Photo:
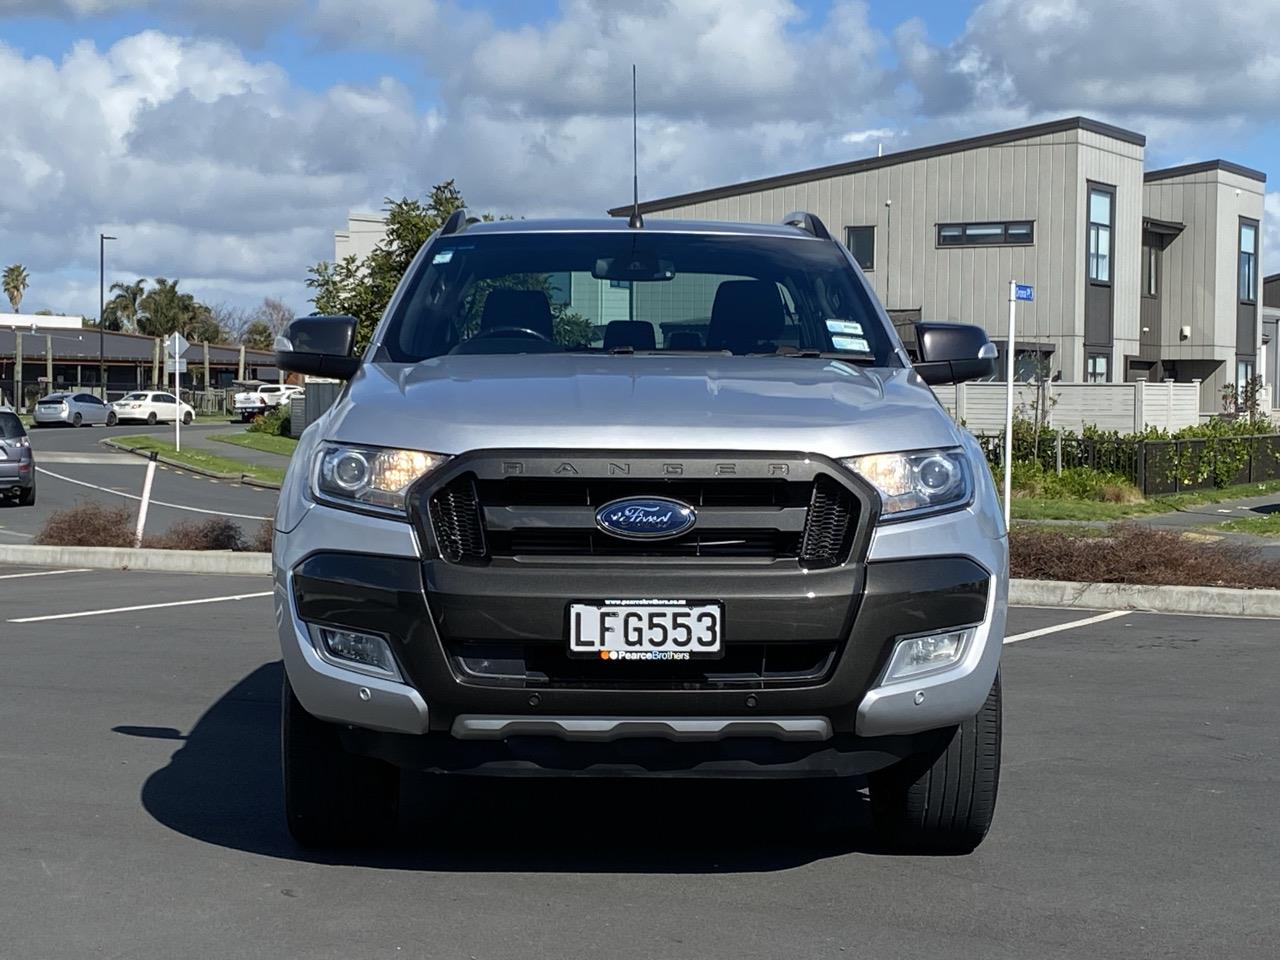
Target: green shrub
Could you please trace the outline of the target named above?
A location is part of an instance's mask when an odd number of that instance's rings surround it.
[[[278,436],[289,436],[290,413],[288,405],[283,404],[259,416],[255,417],[246,429],[250,432],[261,433]]]
[[[1016,495],[1041,499],[1072,499],[1127,503],[1142,500],[1140,492],[1121,474],[1084,467],[1065,468],[1060,476],[1053,470],[1047,470],[1038,461],[1014,462],[1011,474],[1012,485]]]

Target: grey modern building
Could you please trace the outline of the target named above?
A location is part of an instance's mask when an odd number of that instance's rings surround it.
[[[1007,345],[1008,287],[1010,280],[1035,285],[1035,300],[1018,306],[1015,353],[1020,378],[1043,368],[1067,381],[1201,380],[1201,410],[1220,410],[1222,387],[1261,371],[1259,301],[1264,173],[1221,160],[1152,171],[1145,170],[1145,136],[1083,117],[1077,117],[645,202],[640,207],[645,216],[777,222],[796,209],[813,212],[844,239],[895,320],[949,320],[981,324],[1004,351]],[[631,213],[627,204],[608,211],[618,217]]]

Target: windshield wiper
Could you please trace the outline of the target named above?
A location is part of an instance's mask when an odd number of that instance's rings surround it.
[[[814,349],[795,349],[784,351],[780,350],[766,353],[752,353],[746,355],[759,357],[766,356],[774,356],[792,358],[835,360],[876,366],[876,360],[873,355],[867,354],[833,351],[822,351]]]

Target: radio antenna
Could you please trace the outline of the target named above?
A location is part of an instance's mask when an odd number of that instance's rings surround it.
[[[633,92],[633,210],[628,222],[629,227],[633,229],[643,228],[644,224],[639,208],[638,189],[638,123],[636,65],[634,63],[632,68]]]

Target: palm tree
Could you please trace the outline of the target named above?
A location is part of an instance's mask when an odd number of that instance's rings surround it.
[[[20,305],[23,295],[29,284],[29,277],[25,267],[20,264],[14,264],[5,268],[3,275],[3,289],[15,313],[20,312]]]
[[[117,282],[112,284],[110,289],[115,295],[106,305],[109,315],[117,319],[120,327],[137,323],[140,311],[140,306],[146,294],[146,279],[140,278],[134,283],[126,284]]]

